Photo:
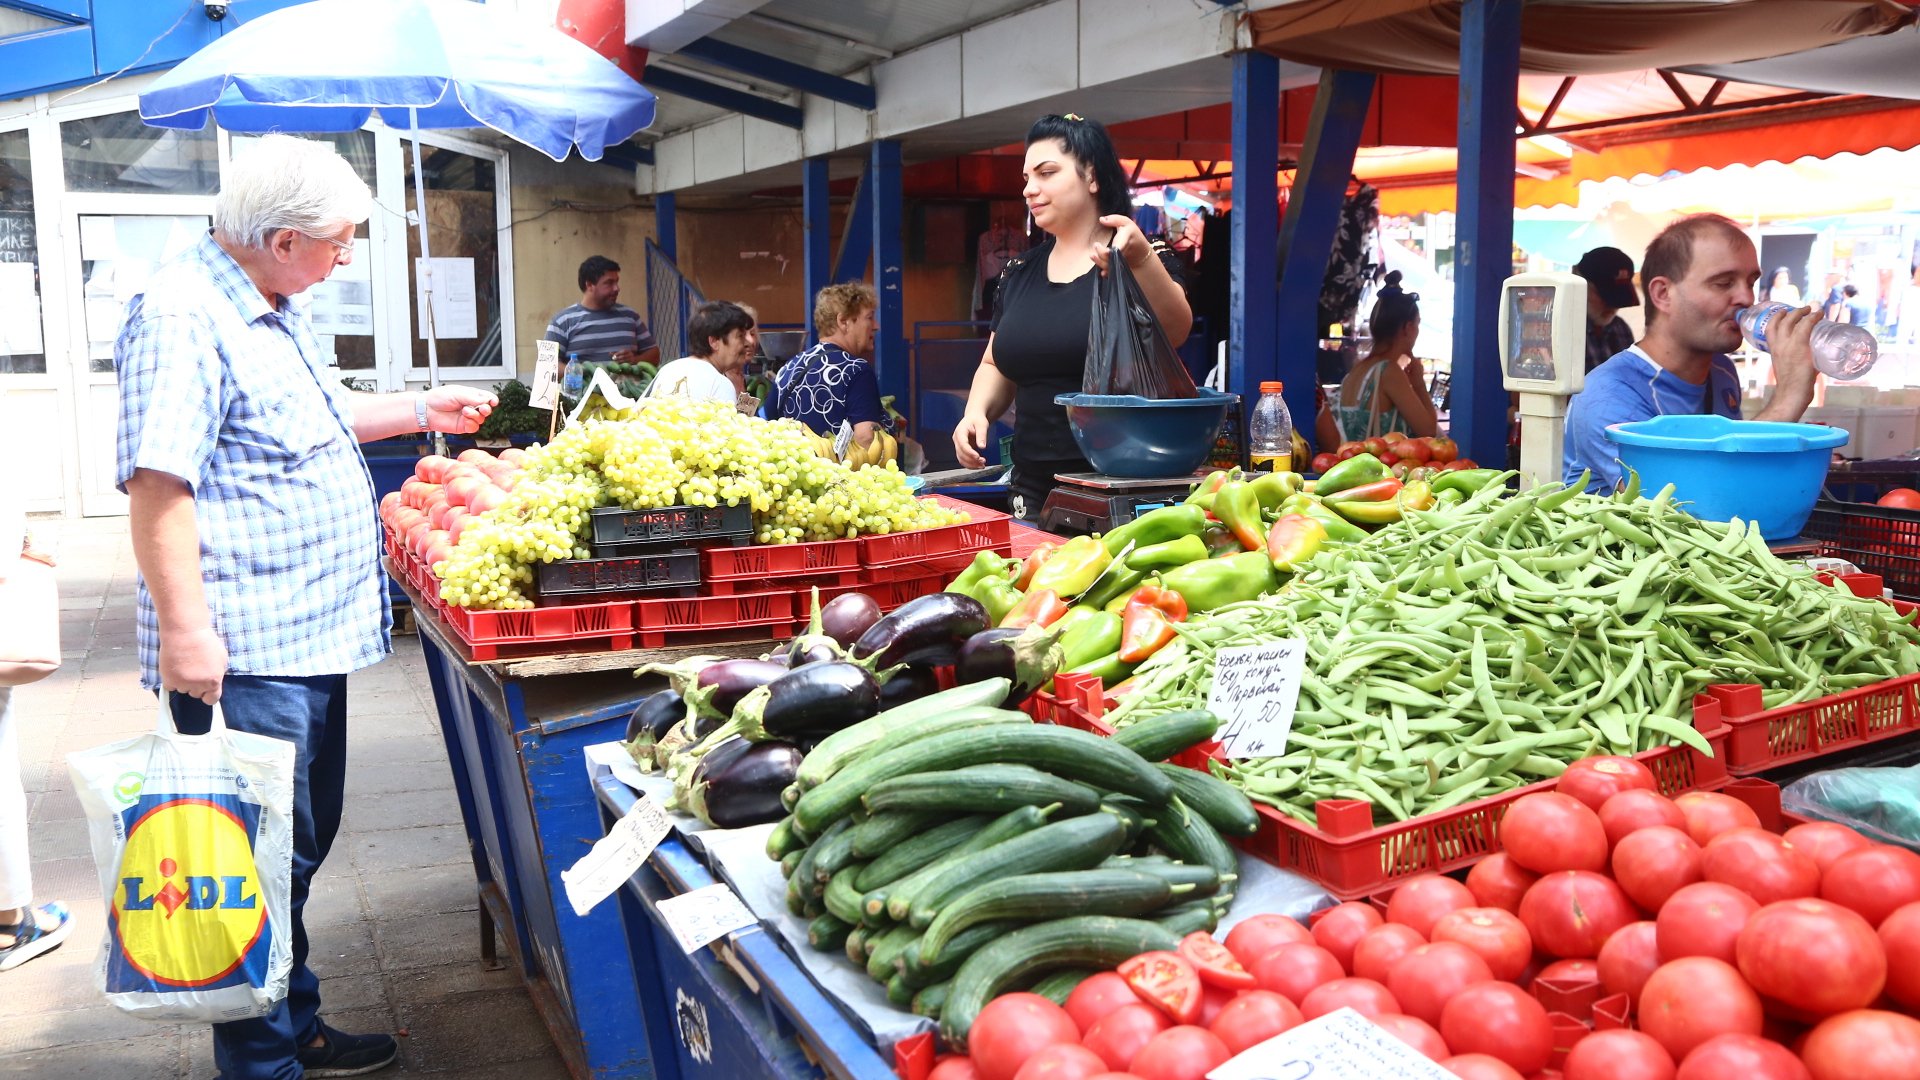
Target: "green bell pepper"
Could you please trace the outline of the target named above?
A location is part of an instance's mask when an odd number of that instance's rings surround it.
[[[1314,494],[1323,496],[1384,479],[1390,474],[1387,468],[1378,458],[1369,453],[1360,453],[1328,469],[1315,484]]]
[[[1123,561],[1115,565],[1079,598],[1077,604],[1097,609],[1103,608],[1116,597],[1127,595],[1145,581],[1151,571],[1135,569]]]
[[[1009,578],[1002,576],[992,576],[984,579],[976,585],[976,590],[972,595],[981,602],[988,612],[988,625],[997,627],[1010,611],[1021,602],[1024,594],[1014,586]]]
[[[1105,655],[1093,661],[1073,667],[1066,673],[1075,674],[1093,674],[1099,677],[1104,688],[1110,688],[1130,677],[1139,665],[1120,662],[1117,649],[1113,652]]]
[[[1113,558],[1100,539],[1092,536],[1080,536],[1069,540],[1057,550],[1035,571],[1029,584],[1030,592],[1049,588],[1062,597],[1075,597],[1085,592],[1107,568]]]
[[[1207,544],[1200,536],[1191,535],[1145,547],[1136,547],[1124,561],[1126,566],[1134,570],[1145,571],[1165,570],[1188,563],[1206,559],[1209,555]]]
[[[1278,578],[1263,542],[1262,549],[1178,567],[1162,575],[1165,586],[1182,595],[1191,612],[1203,612],[1235,602],[1257,598],[1277,587]]]
[[[1084,617],[1077,620],[1062,634],[1060,643],[1063,655],[1060,668],[1070,671],[1116,651],[1120,644],[1122,629],[1122,617],[1092,608],[1076,607],[1074,613],[1084,613]]]
[[[1225,526],[1216,522],[1209,525],[1202,538],[1208,549],[1208,557],[1213,558],[1237,553],[1244,550],[1239,541]]]
[[[1117,557],[1130,541],[1136,549],[1161,543],[1189,535],[1198,535],[1204,532],[1208,523],[1207,510],[1191,502],[1157,508],[1117,527],[1104,535],[1102,539],[1108,553]]]
[[[1239,540],[1244,550],[1261,550],[1264,546],[1264,531],[1259,502],[1250,483],[1235,480],[1224,484],[1216,495],[1213,513]]]
[[[1502,471],[1491,469],[1470,469],[1464,470],[1441,471],[1431,482],[1431,486],[1437,494],[1455,489],[1465,495],[1471,495],[1481,490],[1503,475]]]
[[[1248,482],[1255,494],[1263,513],[1275,509],[1288,498],[1301,490],[1302,477],[1290,472],[1269,472],[1260,474]]]
[[[974,559],[944,590],[981,599],[975,591],[980,582],[990,577],[1009,578],[1019,564],[1015,561],[1001,556],[992,551],[980,551]]]
[[[1210,509],[1215,495],[1224,484],[1234,476],[1226,470],[1214,470],[1199,482],[1185,499],[1186,504],[1197,505]]]
[[[1331,510],[1317,499],[1302,493],[1290,499],[1281,508],[1282,515],[1293,513],[1303,514],[1321,523],[1326,529],[1328,543],[1358,543],[1370,535],[1363,529]]]

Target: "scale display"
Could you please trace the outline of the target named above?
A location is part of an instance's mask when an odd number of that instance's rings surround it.
[[[1502,290],[1500,331],[1503,381],[1508,391],[1568,395],[1579,391],[1585,383],[1586,281],[1572,274],[1526,274],[1507,279]]]

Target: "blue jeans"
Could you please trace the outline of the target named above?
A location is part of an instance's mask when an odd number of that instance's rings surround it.
[[[319,1035],[319,984],[307,965],[308,941],[302,915],[311,879],[330,850],[341,821],[346,753],[346,676],[278,677],[229,673],[224,680],[220,704],[228,727],[291,741],[296,749],[296,779],[293,810],[294,834],[290,899],[292,966],[287,997],[264,1017],[213,1025],[216,1063],[224,1080],[299,1080],[303,1073],[296,1060],[297,1050]],[[168,701],[178,730],[186,734],[203,734],[211,725],[211,708],[194,698],[172,693]]]

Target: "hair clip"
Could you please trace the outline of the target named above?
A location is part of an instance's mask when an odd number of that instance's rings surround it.
[[[1074,122],[1081,122],[1085,118],[1075,113],[1068,113],[1063,115],[1063,119]]]

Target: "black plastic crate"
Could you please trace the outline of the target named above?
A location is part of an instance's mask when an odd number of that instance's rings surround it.
[[[1903,487],[1920,489],[1920,458],[1889,458],[1836,464],[1829,469],[1825,485],[1827,494],[1836,500],[1853,503],[1873,503],[1892,489]]]
[[[595,508],[591,511],[592,539],[596,551],[609,544],[703,541],[729,541],[742,537],[751,539],[754,530],[750,506],[743,505],[735,507],[722,506],[714,508],[683,506],[646,510],[627,510],[616,507]]]
[[[1909,601],[1920,601],[1920,511],[1823,500],[1817,503],[1802,533],[1805,537],[1818,541],[1821,555],[1844,559],[1866,572],[1880,575],[1895,597]]]
[[[691,548],[626,556],[563,561],[540,565],[537,575],[537,587],[543,597],[628,593],[696,586],[701,582],[699,553]]]

